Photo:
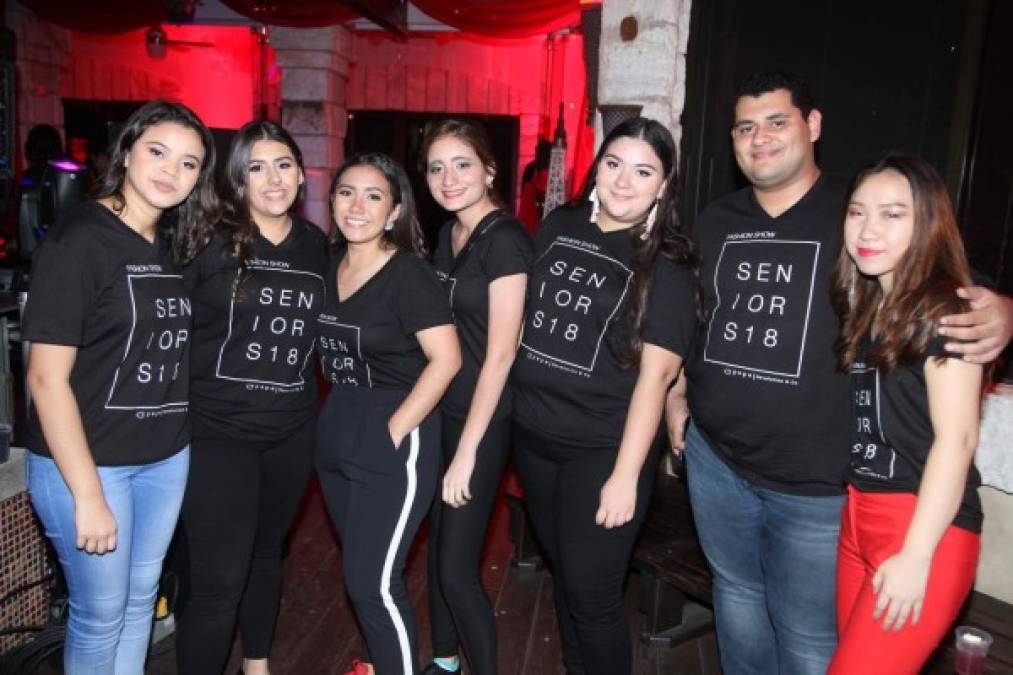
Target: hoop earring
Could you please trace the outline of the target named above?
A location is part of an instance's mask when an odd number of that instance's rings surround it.
[[[600,210],[600,205],[597,193],[597,189],[595,185],[588,197],[588,199],[592,205],[592,209],[589,222],[597,224],[597,220]]]
[[[644,224],[644,231],[641,236],[642,241],[648,239],[656,221],[659,204],[659,200],[655,200],[653,206],[649,212]]]

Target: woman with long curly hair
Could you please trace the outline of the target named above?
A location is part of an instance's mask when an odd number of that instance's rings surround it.
[[[697,285],[694,247],[676,219],[676,150],[670,131],[654,120],[638,118],[620,124],[606,137],[590,171],[580,204],[555,210],[542,225],[535,240],[535,260],[529,275],[523,337],[510,382],[514,393],[515,459],[534,529],[553,568],[556,605],[567,672],[618,675],[631,671],[631,642],[621,593],[635,539],[644,517],[662,445],[659,430],[666,393],[679,374],[697,325]]]

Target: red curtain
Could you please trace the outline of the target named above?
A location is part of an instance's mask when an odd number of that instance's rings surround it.
[[[277,2],[265,0],[221,0],[223,4],[240,14],[265,24],[290,27],[318,27],[341,23],[357,17],[357,13],[334,0],[288,0],[284,2]]]
[[[579,24],[581,5],[587,5],[595,0],[412,0],[416,6],[431,17],[458,30],[494,37],[511,38],[535,36]],[[124,32],[158,24],[166,19],[165,2],[158,0],[103,0],[99,2],[70,3],[63,0],[22,0],[23,4],[44,20],[66,28],[95,32]],[[357,17],[357,13],[335,0],[289,0],[282,2],[271,0],[222,0],[223,4],[243,15],[266,24],[295,27],[315,27],[341,23]]]
[[[87,2],[73,3],[62,0],[20,0],[24,5],[44,21],[69,29],[93,32],[114,33],[125,32],[160,24],[168,15],[163,3],[146,0],[103,0],[99,2]]]
[[[463,31],[498,37],[528,37],[547,33],[580,23],[580,0],[411,0],[419,9],[436,20]]]

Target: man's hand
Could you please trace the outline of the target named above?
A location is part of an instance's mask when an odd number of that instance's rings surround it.
[[[969,312],[941,317],[939,333],[951,339],[945,346],[948,351],[958,354],[966,361],[973,363],[988,363],[996,359],[1006,346],[1013,335],[1013,299],[996,293],[984,287],[974,286],[957,289],[958,296],[969,301],[971,308]]]
[[[690,418],[690,414],[684,386],[680,392],[676,385],[670,389],[666,398],[665,411],[665,421],[672,452],[678,455],[685,450],[685,430]]]

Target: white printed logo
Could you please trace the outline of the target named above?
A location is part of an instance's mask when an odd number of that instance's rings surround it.
[[[856,473],[865,477],[886,480],[894,478],[896,459],[896,451],[888,445],[882,430],[880,404],[880,379],[878,369],[867,367],[861,362],[852,365],[850,372],[853,396],[852,404],[854,425],[851,450],[852,466]]]
[[[372,388],[371,374],[369,366],[363,359],[361,349],[361,327],[338,322],[336,318],[321,315],[317,321],[329,328],[321,331],[319,338],[323,370],[327,377],[332,383],[353,386],[361,386],[358,373],[365,372],[366,386]]]
[[[709,322],[704,357],[705,361],[753,372],[799,378],[801,372],[821,243],[816,241],[771,240],[725,241],[714,272],[714,288],[717,301]]]
[[[230,306],[228,332],[219,352],[215,376],[221,379],[281,387],[297,387],[305,384],[304,371],[313,349],[312,334],[309,328],[316,319],[324,296],[324,281],[320,275],[307,271],[249,266],[250,275],[239,292],[247,295],[242,302],[237,302],[234,294]]]
[[[192,313],[190,300],[185,295],[180,275],[154,274],[127,274],[127,284],[131,303],[132,323],[123,356],[115,372],[105,405],[105,409],[128,410],[150,410],[188,406],[188,385],[185,364],[189,356],[189,335]]]
[[[556,240],[540,258],[534,270],[526,322],[521,345],[532,353],[560,365],[586,373],[593,371],[608,327],[621,306],[628,290],[633,271],[617,260],[601,253]],[[606,307],[597,307],[604,302]]]

